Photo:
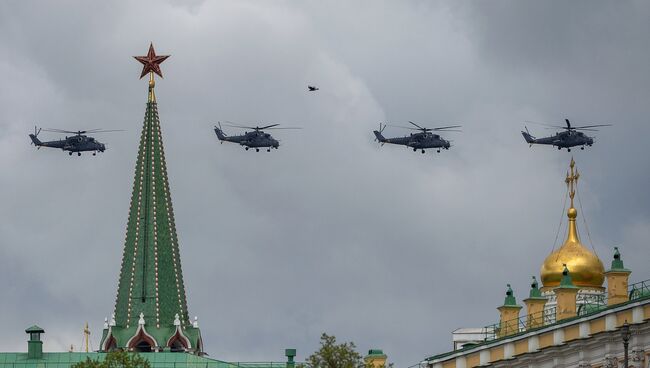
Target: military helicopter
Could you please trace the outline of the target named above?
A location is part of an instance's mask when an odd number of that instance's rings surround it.
[[[438,153],[442,149],[448,150],[451,145],[449,141],[444,139],[438,134],[432,133],[433,131],[454,132],[459,132],[461,131],[454,128],[460,128],[460,125],[447,126],[434,128],[425,128],[411,121],[408,122],[416,128],[396,126],[402,128],[420,131],[419,133],[412,133],[408,136],[392,138],[386,138],[381,134],[388,124],[380,124],[380,129],[373,131],[378,142],[382,145],[386,143],[408,146],[416,152],[419,148],[424,155],[425,149],[436,148]]]
[[[267,148],[267,152],[271,152],[271,148],[279,149],[279,141],[274,138],[271,134],[263,132],[264,130],[277,129],[300,129],[302,128],[290,127],[276,127],[281,124],[272,124],[260,127],[258,126],[254,127],[237,125],[230,123],[224,125],[242,129],[251,129],[252,131],[245,131],[243,135],[229,136],[223,132],[220,121],[216,127],[215,125],[214,130],[220,142],[220,143],[227,142],[239,143],[241,145],[245,147],[245,151],[255,147],[256,152],[260,152],[260,148]]]
[[[308,91],[311,92],[318,91],[319,89],[318,87],[310,85],[308,85]]]
[[[79,157],[81,153],[87,151],[92,151],[94,157],[97,152],[104,152],[106,149],[106,145],[98,141],[94,138],[84,134],[91,133],[93,134],[98,133],[121,131],[123,130],[108,130],[96,129],[81,131],[71,131],[56,129],[37,129],[37,126],[33,134],[29,134],[33,144],[39,149],[42,147],[59,148],[68,152],[70,156],[76,152]],[[38,134],[42,131],[52,132],[66,134],[74,134],[71,136],[67,136],[63,139],[43,142],[38,139]]]
[[[529,133],[526,126],[526,131],[521,132],[526,142],[532,147],[533,144],[551,145],[555,146],[560,150],[565,147],[569,153],[571,151],[571,147],[580,146],[580,150],[584,150],[585,146],[592,146],[594,142],[593,137],[588,136],[580,131],[597,131],[597,129],[591,129],[597,127],[611,126],[611,124],[602,124],[581,126],[573,127],[569,120],[565,118],[566,126],[560,126],[531,122],[531,123],[543,125],[553,128],[565,129],[565,131],[558,132],[553,135],[548,137],[536,138]]]

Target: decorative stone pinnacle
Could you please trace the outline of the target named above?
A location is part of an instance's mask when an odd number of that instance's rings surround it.
[[[180,320],[178,312],[176,315],[175,313],[175,318],[173,323],[175,327],[176,326],[180,326],[181,325]]]
[[[141,325],[145,325],[144,315],[145,314],[141,312],[139,315],[139,319],[138,324]]]
[[[115,326],[116,324],[115,318],[115,314],[113,313],[111,316],[110,322],[109,325],[111,326]]]
[[[614,247],[614,254],[613,259],[611,263],[611,270],[614,271],[630,271],[626,269],[625,269],[623,261],[621,258],[621,255],[619,251],[618,247]]]
[[[515,299],[513,291],[510,284],[507,284],[507,288],[506,295],[504,302],[504,306],[516,306],[516,299]]]
[[[198,318],[196,315],[194,318],[193,326],[194,328],[198,328],[199,327],[198,322]]]

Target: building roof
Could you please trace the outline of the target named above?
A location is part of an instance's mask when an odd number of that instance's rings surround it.
[[[513,334],[492,338],[486,338],[483,342],[458,349],[431,356],[424,359],[424,362],[437,362],[444,361],[473,352],[500,345],[516,340],[525,339],[530,336],[537,335],[558,329],[562,329],[568,325],[574,325],[586,321],[602,318],[607,315],[634,308],[634,307],[650,305],[650,279],[630,286],[632,298],[628,301],[623,303],[608,306],[604,305],[597,308],[586,308],[583,313],[571,318],[566,319],[543,325],[537,328],[526,329]]]
[[[213,359],[196,355],[185,353],[173,353],[160,352],[156,353],[140,353],[141,356],[148,360],[153,368],[233,368],[237,367],[244,368],[284,368],[287,364],[283,362],[256,362],[252,363],[228,362]],[[107,353],[93,352],[73,352],[51,353],[43,353],[42,359],[29,359],[27,353],[0,353],[0,367],[31,368],[68,368],[75,364],[86,360],[87,359],[103,361]]]

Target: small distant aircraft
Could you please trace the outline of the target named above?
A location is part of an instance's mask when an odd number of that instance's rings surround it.
[[[35,128],[34,134],[29,134],[33,144],[39,149],[42,147],[57,148],[67,151],[71,155],[76,152],[78,156],[81,156],[81,152],[93,152],[93,156],[95,156],[97,152],[103,152],[106,150],[106,146],[92,137],[85,135],[87,133],[99,133],[121,131],[123,130],[109,130],[95,129],[84,131],[71,131],[56,129],[39,129]],[[38,135],[41,130],[51,132],[73,134],[72,136],[67,136],[63,139],[43,142],[38,139]]]
[[[319,89],[318,87],[314,86],[308,85],[308,91],[311,92],[318,91]]]
[[[279,141],[275,139],[272,135],[263,131],[269,129],[300,129],[302,128],[288,127],[277,128],[278,124],[273,124],[261,127],[257,126],[255,127],[243,126],[232,124],[227,124],[227,126],[243,129],[251,129],[252,131],[245,131],[243,135],[228,136],[223,132],[220,121],[217,126],[214,127],[215,132],[222,145],[224,141],[228,142],[237,143],[245,147],[245,151],[254,148],[258,153],[261,148],[267,148],[267,152],[271,152],[271,148],[279,149]]]
[[[580,126],[577,127],[571,126],[570,121],[565,118],[566,126],[561,126],[538,123],[534,123],[553,128],[565,129],[565,131],[554,133],[556,134],[548,137],[537,138],[531,135],[526,126],[526,131],[521,132],[526,142],[531,146],[534,144],[549,145],[556,146],[560,150],[565,147],[569,153],[571,151],[571,147],[582,146],[579,148],[583,151],[585,146],[592,146],[594,142],[594,137],[588,136],[580,131],[597,131],[596,127],[612,126],[609,124],[604,124]]]
[[[450,141],[444,139],[439,135],[431,132],[433,131],[460,132],[460,131],[453,128],[460,128],[460,125],[447,126],[435,128],[424,128],[411,121],[408,122],[417,128],[407,127],[398,127],[408,129],[421,131],[418,133],[412,133],[408,136],[392,138],[386,138],[381,134],[387,125],[385,123],[382,128],[381,122],[379,131],[375,130],[374,133],[377,141],[379,141],[382,145],[386,143],[408,146],[416,152],[419,148],[424,155],[425,149],[434,148],[439,152],[441,148],[448,150],[451,146]]]

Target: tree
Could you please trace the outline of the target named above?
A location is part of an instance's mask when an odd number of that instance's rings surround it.
[[[320,349],[307,358],[306,363],[312,368],[364,368],[365,364],[361,355],[356,350],[356,345],[352,342],[347,342],[339,344],[336,343],[336,337],[322,333],[320,340]]]
[[[132,353],[121,351],[107,352],[105,359],[102,361],[96,360],[92,360],[86,357],[86,361],[77,363],[71,367],[74,368],[151,368],[149,361],[136,353]]]

